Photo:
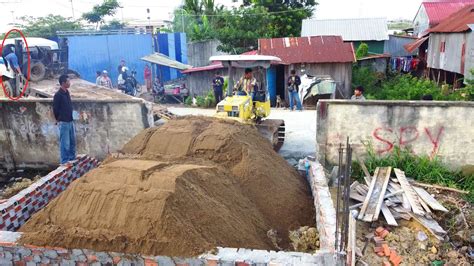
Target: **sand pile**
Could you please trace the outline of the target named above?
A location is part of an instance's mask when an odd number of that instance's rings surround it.
[[[289,249],[288,232],[301,226],[314,224],[314,210],[309,190],[305,182],[290,165],[273,151],[272,146],[252,127],[226,121],[199,117],[188,117],[171,121],[159,128],[148,129],[139,134],[123,147],[121,158],[108,158],[102,165],[71,184],[69,188],[44,209],[32,217],[20,230],[26,233],[20,241],[28,244],[138,253],[152,255],[193,256],[218,246],[269,249],[275,248],[266,233],[271,229],[276,230],[282,240],[281,247]]]

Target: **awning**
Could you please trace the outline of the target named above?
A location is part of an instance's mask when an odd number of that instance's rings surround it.
[[[181,71],[181,73],[186,74],[195,72],[208,71],[212,70],[221,69],[225,67],[219,62],[215,62],[207,66],[199,67],[195,67]]]
[[[189,65],[187,65],[172,59],[167,56],[160,53],[156,53],[145,56],[140,59],[150,63],[155,64],[161,65],[173,68],[180,70],[183,70],[188,69],[193,67]]]
[[[429,37],[430,36],[426,36],[426,37],[421,38],[417,40],[414,42],[404,45],[405,50],[411,53],[416,49],[420,47]]]

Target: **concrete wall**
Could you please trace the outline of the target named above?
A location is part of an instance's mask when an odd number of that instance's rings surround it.
[[[333,100],[320,100],[317,107],[317,135],[318,155],[321,163],[336,164],[338,154],[337,150],[340,144],[345,142],[348,135],[356,151],[361,155],[367,151],[361,142],[370,142],[378,155],[384,155],[393,150],[394,146],[408,147],[416,154],[423,154],[431,156],[437,156],[443,161],[454,168],[458,168],[467,165],[474,165],[474,102],[438,102],[416,101],[359,101]]]
[[[0,100],[0,167],[10,168],[15,167],[33,167],[37,165],[57,165],[59,161],[58,130],[52,111],[52,99],[23,99],[19,101]],[[73,99],[73,107],[78,119],[75,121],[77,145],[77,152],[95,157],[102,160],[109,152],[113,152],[119,149],[130,139],[142,130],[152,125],[153,119],[151,106],[149,106],[139,99],[121,100],[112,99],[108,100]]]
[[[187,48],[188,64],[195,67],[206,66],[210,64],[209,57],[216,55],[220,55],[227,54],[216,50],[220,42],[216,40],[209,40],[211,41],[195,42],[188,43]]]

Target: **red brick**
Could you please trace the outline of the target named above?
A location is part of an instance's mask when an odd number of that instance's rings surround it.
[[[14,264],[16,266],[26,266],[26,262],[24,261],[15,261]]]
[[[218,260],[216,259],[207,259],[207,266],[218,266]]]
[[[97,261],[97,257],[94,255],[87,255],[88,262],[96,262]]]
[[[382,233],[380,235],[380,237],[384,238],[385,240],[385,238],[389,233],[389,231],[387,230],[386,230],[382,231]]]
[[[384,252],[378,252],[377,255],[381,257],[385,256],[384,255]]]
[[[4,246],[11,247],[16,246],[16,244],[11,242],[0,242],[0,246]]]
[[[383,248],[381,247],[374,247],[374,251],[375,253],[382,252],[383,252]]]
[[[158,266],[158,263],[155,261],[151,259],[145,259],[145,266]]]
[[[391,251],[388,245],[387,244],[383,244],[382,246],[384,253],[385,256],[390,256]]]
[[[24,261],[27,262],[33,261],[33,256],[26,256],[22,259],[26,260]]]
[[[376,243],[381,242],[384,240],[383,238],[376,236],[375,235],[374,240]]]
[[[375,231],[375,235],[379,236],[383,231],[384,230],[386,230],[382,227],[378,227]]]
[[[250,266],[250,264],[245,262],[235,262],[235,266]]]
[[[383,262],[383,266],[391,266],[390,262],[384,261]]]
[[[85,262],[76,262],[76,266],[89,266],[89,264]]]
[[[118,264],[121,260],[122,258],[117,256],[115,257],[113,257],[113,263],[114,265]]]

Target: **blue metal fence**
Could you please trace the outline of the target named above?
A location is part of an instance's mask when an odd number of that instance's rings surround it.
[[[177,61],[187,64],[187,54],[186,33],[159,33],[155,38],[155,51],[165,55]],[[182,77],[182,74],[177,70],[169,67],[157,66],[156,69],[157,76],[161,78],[162,81],[166,81],[177,78]]]
[[[122,35],[118,34],[116,35],[103,35],[81,36],[68,36],[69,44],[69,68],[78,72],[82,78],[95,83],[96,77],[96,71],[107,70],[114,84],[116,84],[118,76],[118,67],[120,60],[124,59],[129,70],[136,70],[138,81],[143,84],[144,80],[143,76],[143,72],[145,64],[140,58],[153,52],[151,34],[146,34]]]

